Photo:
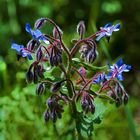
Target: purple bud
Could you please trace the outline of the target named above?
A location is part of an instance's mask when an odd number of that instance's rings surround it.
[[[123,96],[123,91],[120,85],[117,83],[115,86],[115,91],[120,98]]]
[[[93,115],[95,112],[95,107],[93,103],[91,106],[90,104],[90,111]]]
[[[45,70],[42,65],[37,65],[36,68],[37,73],[40,78],[44,78],[44,74]]]
[[[35,47],[39,46],[40,42],[39,44],[39,41],[33,39],[31,40],[27,43],[27,49],[30,50],[34,50]]]
[[[84,36],[83,35],[85,31],[85,26],[84,21],[80,21],[77,26],[77,32],[80,36]]]
[[[48,106],[50,109],[51,111],[53,109],[54,103],[53,99],[51,98],[49,98],[47,102]]]
[[[45,89],[45,85],[43,83],[39,83],[36,88],[36,94],[38,95],[42,95],[44,93]]]
[[[122,103],[122,99],[121,98],[117,98],[116,101],[116,107],[119,107]]]
[[[116,99],[117,98],[115,93],[110,90],[111,91],[107,91],[109,92],[107,93],[109,97],[113,98],[115,101]]]
[[[92,40],[90,39],[85,42],[89,45],[87,46],[90,46],[94,48],[96,47],[96,43]]]
[[[38,66],[34,66],[33,73],[33,80],[35,84],[36,82],[37,84],[38,80],[37,67]]]
[[[62,82],[60,81],[61,82],[56,82],[52,85],[51,90],[52,92],[56,92],[59,91],[60,87],[61,89]]]
[[[123,100],[124,104],[126,105],[128,102],[129,98],[128,94],[125,94]]]
[[[36,60],[39,61],[40,61],[40,60],[43,56],[43,51],[42,53],[41,47],[39,47],[36,52]]]
[[[58,26],[58,30],[56,29],[56,27],[54,27],[53,32],[54,39],[55,38],[59,38],[59,34],[61,35],[64,33],[62,31]],[[58,34],[58,31],[59,30],[59,32]]]
[[[32,82],[34,77],[32,71],[30,70],[28,70],[26,74],[26,79],[27,83],[31,83]]]
[[[46,21],[46,19],[45,18],[41,18],[39,19],[35,22],[34,27],[35,29],[39,29],[43,26]]]
[[[89,51],[85,59],[87,61],[85,62],[92,63],[93,63],[96,58],[97,54],[96,55],[96,50],[95,52],[91,50],[92,51]]]
[[[50,118],[50,115],[48,109],[44,114],[44,118],[45,122],[48,122]]]
[[[82,96],[81,102],[81,106],[84,112],[86,113],[91,112],[93,115],[95,111],[95,107],[93,103],[92,102],[91,96],[87,93],[85,91]]]
[[[57,114],[55,110],[53,112],[52,111],[50,115],[52,120],[54,123],[55,123],[57,119]]]

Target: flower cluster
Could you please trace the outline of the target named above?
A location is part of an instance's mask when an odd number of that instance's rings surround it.
[[[51,93],[49,98],[46,102],[47,107],[44,114],[44,118],[46,122],[50,120],[54,122],[59,118],[61,118],[64,110],[63,107],[65,105],[70,105],[72,110],[72,116],[77,117],[79,113],[86,115],[91,112],[93,115],[96,110],[96,106],[94,102],[98,96],[103,93],[107,96],[113,100],[117,107],[121,105],[122,103],[126,104],[128,101],[128,95],[125,90],[121,82],[123,79],[122,73],[131,70],[131,66],[127,65],[123,63],[122,59],[119,59],[116,63],[112,65],[108,64],[108,67],[94,67],[92,63],[97,59],[97,46],[96,42],[100,40],[103,36],[109,38],[113,32],[120,30],[120,23],[115,25],[107,24],[103,27],[97,32],[88,37],[84,37],[85,30],[85,26],[83,21],[79,22],[77,26],[77,33],[79,34],[79,38],[74,41],[74,45],[71,49],[64,44],[62,37],[63,33],[57,24],[52,20],[48,18],[41,18],[36,21],[34,26],[34,30],[30,27],[29,23],[26,24],[25,29],[31,36],[32,38],[27,44],[25,48],[24,45],[19,45],[13,42],[11,44],[11,48],[16,50],[20,57],[27,57],[31,62],[26,74],[26,79],[27,83],[32,83],[37,84],[36,91],[37,96],[43,96],[46,92],[44,91],[48,90]],[[53,28],[52,34],[46,34],[41,31],[42,27],[47,23],[52,24]],[[76,105],[78,101],[81,105],[81,109],[79,111]],[[77,56],[78,49],[80,53],[80,58],[72,59]],[[95,84],[99,86],[98,90],[94,90],[93,86]],[[91,71],[92,75],[89,79],[90,73]],[[46,78],[44,73],[48,73]],[[92,73],[91,70],[95,70]],[[52,75],[50,78],[48,75]]]

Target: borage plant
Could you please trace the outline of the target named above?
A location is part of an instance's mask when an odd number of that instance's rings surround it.
[[[27,23],[25,27],[26,31],[31,35],[32,39],[27,43],[26,47],[17,44],[12,42],[11,48],[16,50],[18,53],[18,59],[21,57],[25,57],[32,62],[28,69],[26,75],[26,79],[27,83],[32,83],[37,84],[36,89],[36,94],[39,96],[43,96],[44,91],[46,90],[50,92],[50,97],[46,101],[46,110],[44,114],[44,119],[46,123],[50,120],[54,123],[60,118],[61,118],[64,111],[63,106],[68,104],[70,107],[70,114],[75,122],[76,130],[79,137],[81,136],[81,132],[84,131],[90,136],[92,133],[94,123],[100,123],[101,119],[99,113],[97,113],[99,108],[95,101],[99,98],[108,100],[110,103],[114,103],[118,107],[123,104],[127,104],[128,100],[128,95],[120,81],[124,80],[123,79],[122,72],[128,72],[132,67],[123,63],[122,59],[119,59],[115,64],[101,67],[94,66],[93,62],[94,62],[97,57],[97,46],[96,42],[100,40],[101,38],[106,37],[108,41],[113,32],[117,31],[121,28],[119,23],[115,25],[107,24],[103,27],[97,32],[88,37],[84,38],[85,28],[84,22],[81,20],[77,26],[77,32],[79,35],[79,39],[73,41],[73,46],[70,50],[63,42],[62,36],[63,32],[55,22],[48,18],[41,18],[36,21],[34,26],[35,30],[31,29],[29,24]],[[42,33],[40,29],[43,27],[46,22],[50,23],[53,27],[52,35]],[[80,58],[75,57],[79,49]],[[55,68],[60,71],[54,71],[57,73],[52,72]],[[54,75],[58,75],[59,73],[59,77]]]

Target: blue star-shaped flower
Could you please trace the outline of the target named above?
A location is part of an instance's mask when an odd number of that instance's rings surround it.
[[[111,25],[113,24],[109,23],[107,24],[103,27],[100,28],[102,32],[101,32],[95,36],[99,36],[96,38],[96,41],[99,41],[102,37],[106,36],[104,37],[110,37],[112,35],[113,31],[119,31],[120,27],[120,23],[119,23],[115,25]]]
[[[26,23],[25,28],[25,29],[34,39],[43,41],[45,44],[49,44],[49,42],[44,36],[41,32],[41,31],[37,29],[38,30],[33,30],[30,28],[30,24],[28,23]]]
[[[112,76],[112,78],[116,77],[118,80],[122,81],[123,79],[122,73],[125,72],[129,72],[127,71],[131,70],[131,66],[129,65],[124,64],[122,59],[120,59],[116,62],[117,63],[111,66],[109,64],[109,67],[110,71],[106,77],[108,79],[110,79]]]
[[[92,83],[94,84],[98,84],[104,81],[105,79],[105,73],[101,73],[99,74],[95,77],[93,78]]]
[[[33,59],[30,53],[26,50],[25,50],[23,45],[19,45],[15,43],[12,43],[11,46],[11,48],[17,51],[19,56],[26,57],[30,60],[32,60]]]

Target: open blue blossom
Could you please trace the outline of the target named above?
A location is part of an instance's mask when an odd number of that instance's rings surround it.
[[[102,37],[106,36],[104,37],[110,37],[112,35],[113,31],[119,31],[120,27],[120,23],[119,23],[115,25],[111,25],[113,24],[109,23],[107,24],[103,27],[100,28],[102,32],[101,32],[95,36],[99,36],[96,38],[96,41],[99,41]]]
[[[124,64],[122,59],[120,59],[116,62],[117,63],[111,66],[109,64],[109,67],[110,71],[106,77],[108,79],[110,79],[112,76],[112,78],[116,77],[118,80],[122,81],[123,79],[122,73],[125,72],[129,72],[127,71],[131,70],[131,66],[129,65]]]
[[[104,81],[106,76],[105,77],[105,73],[101,73],[99,74],[95,77],[93,77],[92,83],[94,84],[98,84]]]
[[[30,24],[28,23],[26,23],[25,28],[26,30],[34,39],[42,41],[46,44],[49,44],[49,42],[44,36],[41,32],[41,31],[37,29],[38,30],[33,30],[30,28]]]
[[[32,60],[32,57],[30,53],[25,49],[24,50],[24,46],[23,45],[19,45],[15,43],[12,43],[11,46],[11,48],[17,51],[19,56],[26,57],[30,60]]]

